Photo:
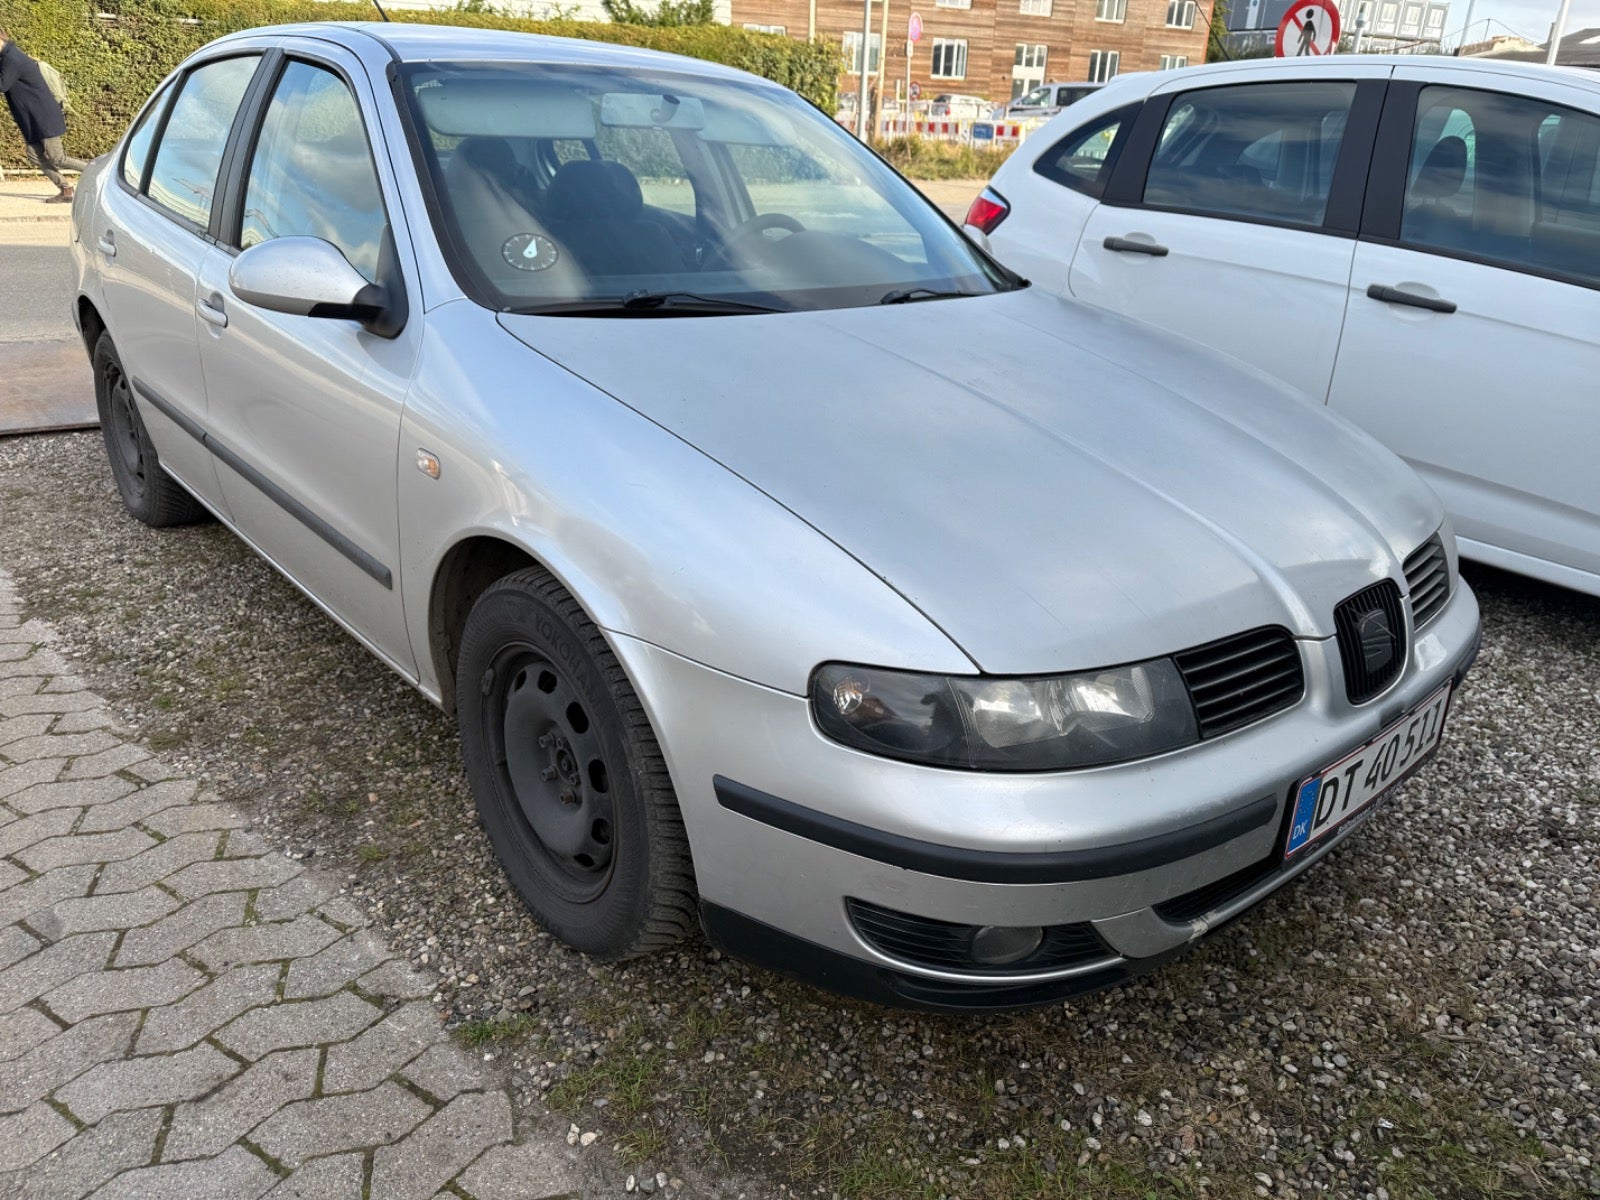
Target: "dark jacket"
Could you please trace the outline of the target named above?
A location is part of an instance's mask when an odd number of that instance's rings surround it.
[[[65,118],[61,107],[46,85],[37,62],[8,40],[0,51],[0,92],[4,92],[13,117],[25,143],[37,144],[47,138],[64,136],[66,129]]]

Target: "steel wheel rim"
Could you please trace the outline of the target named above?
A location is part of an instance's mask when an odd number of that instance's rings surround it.
[[[484,714],[509,817],[520,825],[535,849],[531,856],[543,868],[540,873],[561,898],[572,903],[589,903],[603,895],[614,873],[616,830],[612,772],[593,716],[572,683],[570,674],[532,646],[518,645],[500,652],[491,670],[493,702]]]
[[[127,477],[142,491],[145,480],[144,453],[131,389],[124,374],[113,365],[107,368],[108,380],[109,415],[111,420],[111,439]]]

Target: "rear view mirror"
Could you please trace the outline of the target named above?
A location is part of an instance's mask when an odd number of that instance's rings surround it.
[[[682,97],[668,94],[622,93],[606,93],[601,96],[600,119],[603,125],[612,127],[655,128],[702,130],[705,126],[705,113],[702,101],[694,97]]]
[[[230,288],[239,299],[263,309],[299,316],[356,320],[382,336],[394,336],[383,328],[388,306],[386,290],[363,277],[331,243],[314,237],[292,236],[269,240],[244,250],[235,260],[229,272]]]

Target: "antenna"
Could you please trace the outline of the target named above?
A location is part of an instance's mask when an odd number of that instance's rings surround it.
[[[384,22],[389,22],[390,19],[379,0],[373,0],[374,5],[377,9]]]

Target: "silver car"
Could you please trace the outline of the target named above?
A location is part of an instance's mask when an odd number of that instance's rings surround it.
[[[594,957],[621,958],[666,946],[696,925],[729,951],[848,993],[925,1008],[1024,1006],[1111,984],[1159,964],[1319,861],[1431,754],[1478,641],[1479,616],[1437,499],[1403,463],[1353,428],[1207,352],[1031,288],[982,253],[877,159],[787,90],[731,69],[630,49],[421,25],[317,25],[255,31],[210,44],[176,71],[80,189],[75,207],[76,318],[92,360],[111,467],[129,512],[153,526],[216,515],[391,667],[457,718],[478,810],[509,878],[547,929]]]

